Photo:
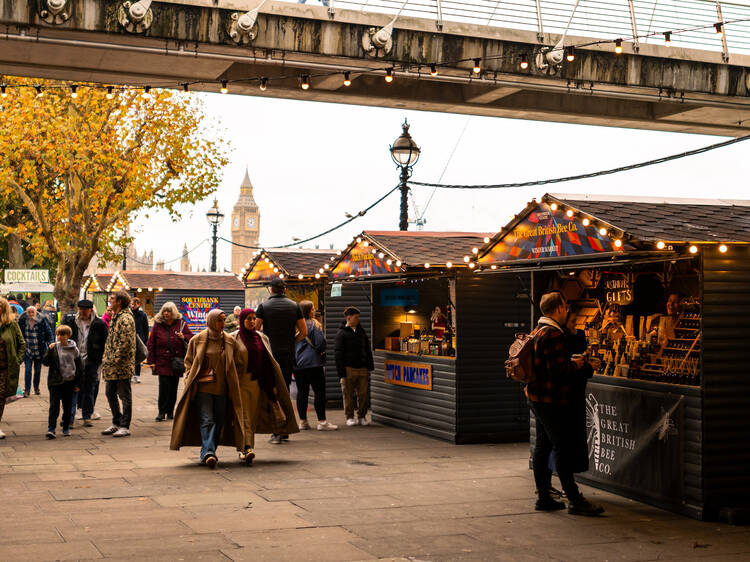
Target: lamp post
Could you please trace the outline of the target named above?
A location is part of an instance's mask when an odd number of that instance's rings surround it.
[[[402,231],[408,230],[408,195],[409,191],[408,182],[414,164],[418,161],[420,154],[420,149],[413,140],[409,133],[409,125],[405,118],[402,128],[402,133],[394,142],[390,147],[390,151],[393,161],[401,168],[400,181],[401,200],[399,229]]]
[[[223,222],[224,214],[219,209],[217,199],[214,199],[214,203],[213,205],[206,214],[207,220],[212,227],[212,251],[210,272],[217,272],[217,230],[219,225]]]

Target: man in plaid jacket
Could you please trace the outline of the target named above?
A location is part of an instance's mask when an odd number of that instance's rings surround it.
[[[549,493],[551,485],[551,471],[549,467],[550,452],[555,449],[557,472],[569,502],[567,511],[572,514],[593,516],[601,514],[604,510],[585,499],[578,489],[572,468],[572,460],[575,428],[573,422],[575,415],[570,406],[571,387],[577,382],[590,377],[593,372],[591,365],[582,357],[571,358],[568,348],[564,328],[567,317],[567,308],[563,296],[558,291],[542,295],[540,303],[542,314],[534,338],[534,364],[535,380],[526,387],[526,395],[535,418],[536,438],[532,459],[534,476],[539,495],[535,507],[537,511],[551,511],[565,508],[565,504],[554,500]]]

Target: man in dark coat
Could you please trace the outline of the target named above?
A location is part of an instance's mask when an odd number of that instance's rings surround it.
[[[356,307],[348,307],[344,312],[346,321],[337,334],[335,342],[335,354],[336,366],[341,385],[347,426],[361,425],[365,426],[370,424],[366,416],[369,404],[369,375],[374,369],[373,357],[368,336],[359,322],[360,312]],[[354,418],[355,401],[354,396],[356,392],[357,406],[357,419]]]
[[[69,326],[72,331],[71,339],[76,342],[81,355],[84,371],[83,381],[79,391],[73,397],[71,416],[71,426],[73,422],[77,405],[81,405],[84,426],[89,427],[93,425],[91,420],[101,418],[94,410],[99,388],[99,367],[101,366],[108,329],[103,320],[94,313],[92,301],[84,299],[78,302],[78,312],[68,314],[63,318],[62,323]]]
[[[149,327],[147,314],[141,309],[141,302],[136,296],[131,303],[131,309],[134,318],[136,331],[137,335],[145,345],[148,341],[149,335]],[[141,364],[136,362],[135,367],[133,382],[137,384],[140,383]]]
[[[40,384],[42,360],[50,343],[54,342],[54,336],[46,319],[33,306],[27,308],[19,318],[18,323],[26,343],[24,360],[25,368],[25,379],[24,396],[28,396],[31,392],[32,378],[33,369],[33,386],[35,394],[40,395]]]

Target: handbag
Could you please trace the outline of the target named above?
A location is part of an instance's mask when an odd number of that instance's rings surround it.
[[[170,344],[170,349],[172,352],[172,356],[170,364],[171,370],[174,376],[178,376],[179,377],[183,375],[185,371],[184,358],[181,354],[175,352]],[[179,329],[181,333],[184,326],[184,322],[183,321]],[[184,342],[183,340],[181,347],[183,347],[183,354],[184,352]]]
[[[221,346],[219,356],[217,359],[215,366],[211,366],[207,368],[203,371],[199,372],[197,379],[197,383],[212,383],[216,381],[216,377],[215,370],[222,358],[224,354],[225,346],[225,342],[224,335],[222,332]],[[206,346],[209,344],[206,342]]]
[[[147,347],[146,346],[138,335],[136,335],[135,361],[136,364],[141,364],[146,360],[148,353]]]

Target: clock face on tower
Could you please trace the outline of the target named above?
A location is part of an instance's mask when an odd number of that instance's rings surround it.
[[[235,216],[233,220],[233,226],[234,228],[238,228],[239,226],[239,217],[237,217]]]
[[[256,224],[256,219],[253,217],[248,217],[246,221],[247,228],[255,228]]]

